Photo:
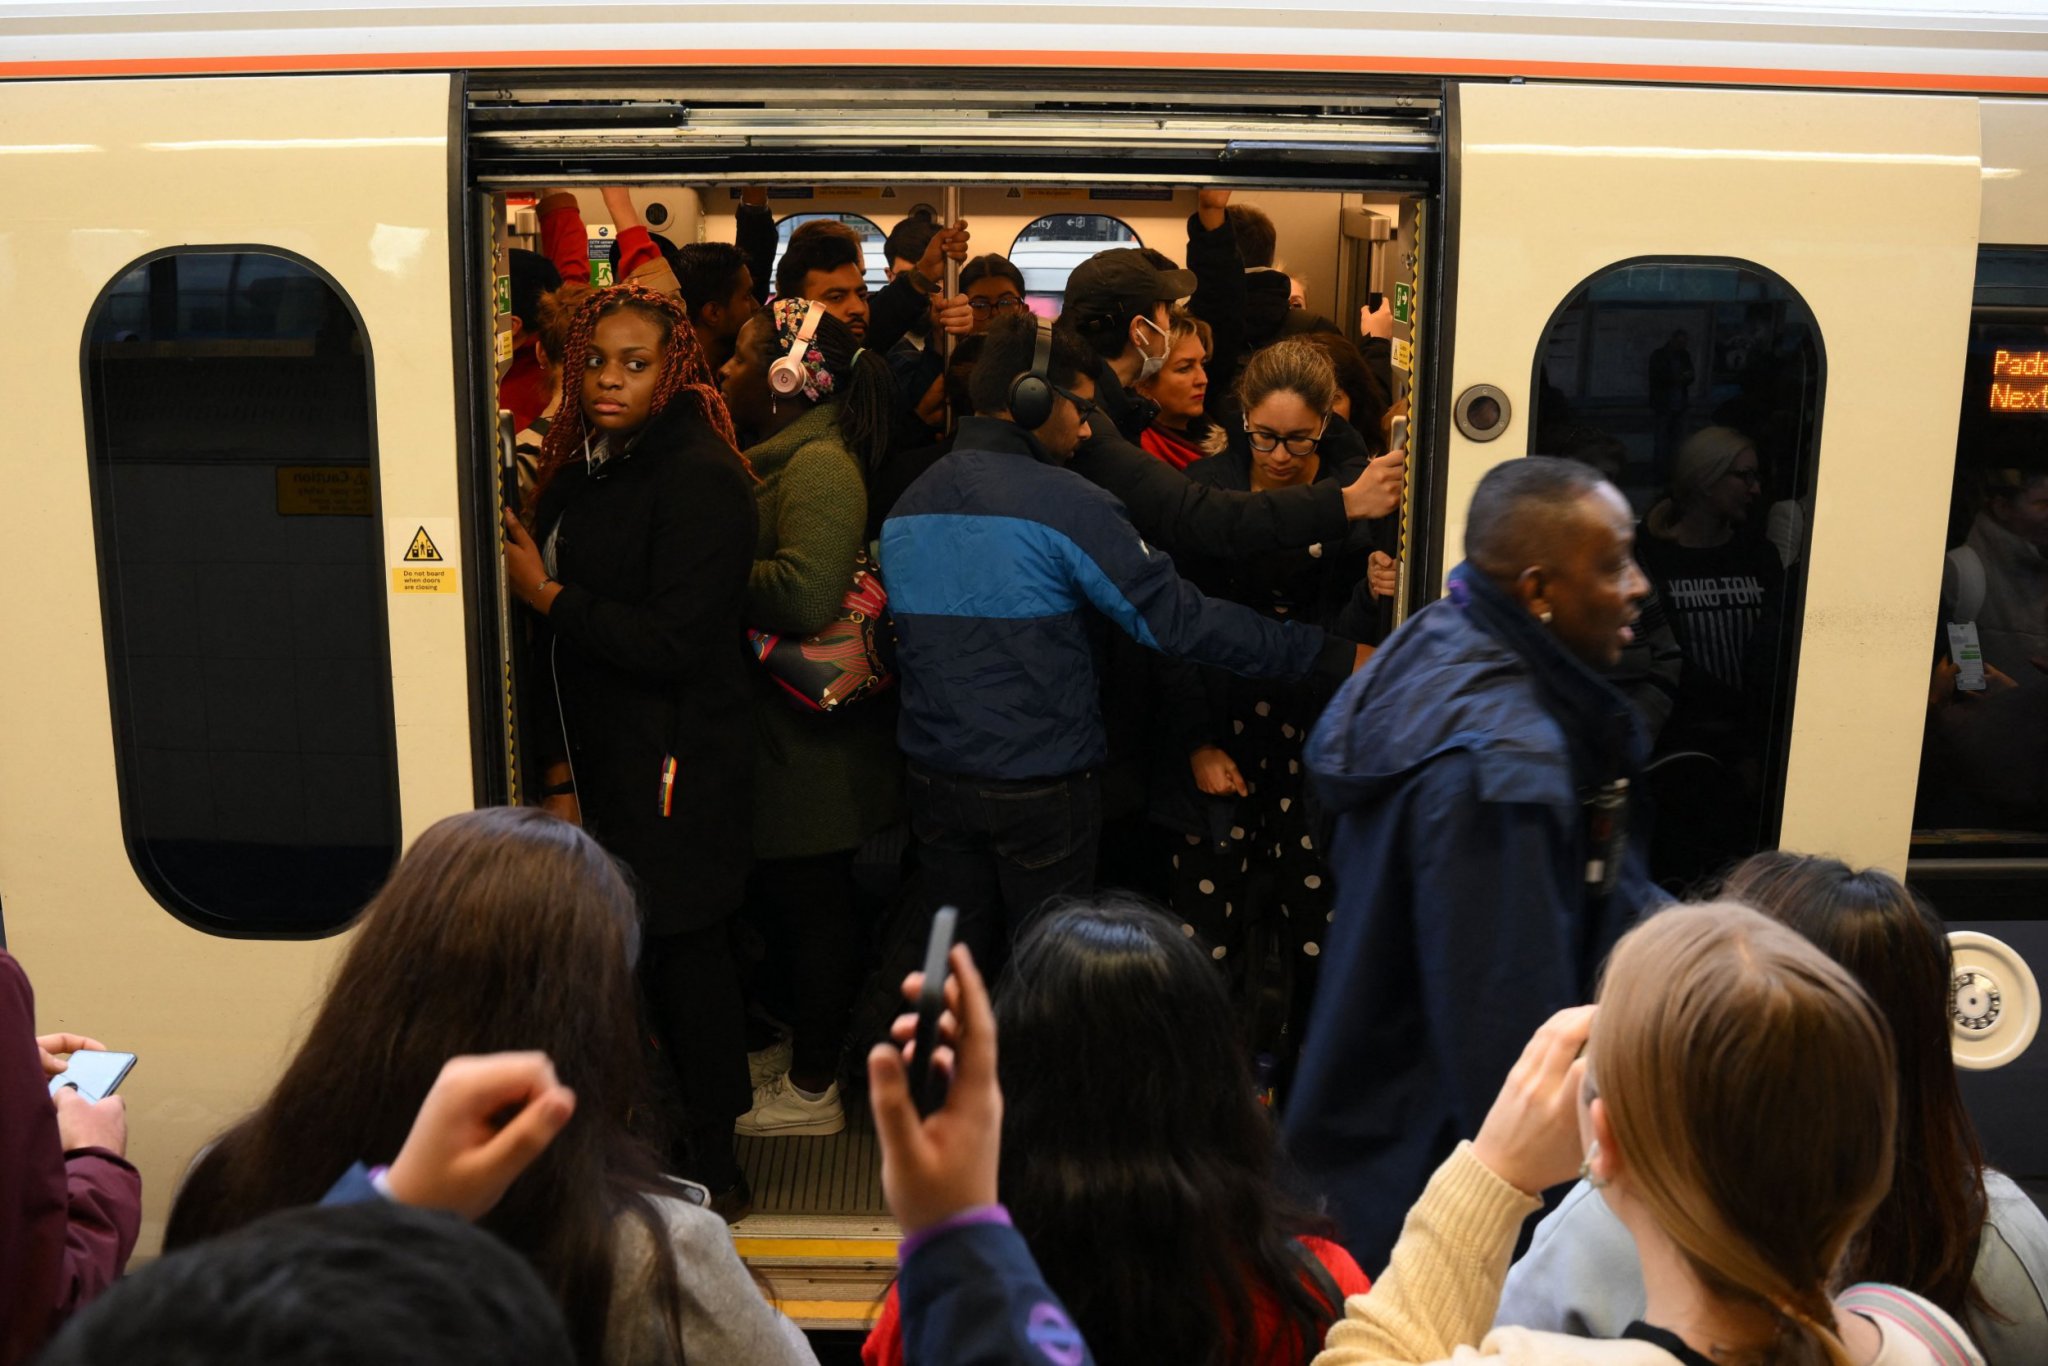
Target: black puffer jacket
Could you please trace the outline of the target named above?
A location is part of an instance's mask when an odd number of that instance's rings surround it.
[[[738,907],[749,868],[753,739],[743,604],[757,536],[751,484],[737,455],[681,400],[655,418],[631,445],[593,476],[577,463],[559,473],[537,506],[537,540],[555,537],[555,578],[564,585],[549,614],[543,685],[552,685],[557,705],[545,717],[561,726],[586,828],[607,850],[625,861],[639,881],[646,926],[654,934],[707,926]],[[661,783],[664,760],[678,760],[670,811],[661,811]]]

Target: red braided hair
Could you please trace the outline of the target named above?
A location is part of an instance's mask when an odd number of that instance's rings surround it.
[[[545,438],[537,475],[534,504],[560,469],[582,457],[588,429],[582,402],[583,378],[596,325],[604,317],[628,308],[653,318],[666,333],[650,411],[650,422],[678,395],[686,396],[706,424],[732,448],[735,458],[753,474],[739,448],[730,414],[682,303],[666,295],[632,282],[592,291],[577,308],[567,332],[562,354],[561,382],[564,390],[558,413]]]

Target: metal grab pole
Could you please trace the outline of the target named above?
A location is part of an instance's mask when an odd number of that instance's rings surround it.
[[[960,218],[960,191],[956,185],[948,185],[942,193],[942,230],[949,229]],[[943,261],[942,299],[952,299],[958,292],[959,265],[949,254]],[[953,353],[955,339],[951,333],[942,333],[941,354],[949,366]]]

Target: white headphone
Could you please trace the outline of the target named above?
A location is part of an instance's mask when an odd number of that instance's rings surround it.
[[[803,388],[805,378],[804,361],[818,326],[824,314],[823,306],[816,302],[810,302],[793,347],[789,354],[774,361],[769,370],[769,381],[772,392],[779,396],[792,396]]]

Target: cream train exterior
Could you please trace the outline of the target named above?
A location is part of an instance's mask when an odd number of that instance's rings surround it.
[[[152,251],[204,243],[282,249],[318,265],[354,303],[373,354],[378,500],[389,531],[438,518],[462,530],[449,552],[469,592],[387,600],[400,810],[405,838],[484,797],[498,693],[474,640],[488,625],[490,548],[465,544],[479,521],[466,474],[487,419],[456,396],[484,285],[471,234],[478,203],[465,108],[480,84],[614,79],[629,70],[666,89],[710,67],[819,66],[850,90],[887,65],[917,68],[916,88],[943,93],[968,73],[1021,91],[1063,67],[1099,68],[1094,89],[1202,94],[1252,71],[1281,92],[1303,81],[1397,103],[1419,91],[1446,111],[1427,147],[1437,211],[1426,246],[1455,269],[1455,287],[1422,303],[1437,351],[1419,403],[1444,516],[1419,524],[1441,567],[1461,535],[1459,510],[1486,467],[1527,450],[1526,431],[1480,445],[1427,417],[1432,401],[1487,383],[1526,415],[1536,344],[1558,303],[1599,269],[1640,256],[1733,257],[1775,271],[1810,304],[1827,347],[1826,413],[1783,821],[1783,843],[1902,870],[1907,851],[1975,263],[1979,244],[2048,245],[2048,101],[2048,16],[2039,5],[1412,4],[1254,9],[1209,5],[607,5],[605,23],[564,23],[560,4],[369,4],[285,10],[241,0],[200,7],[85,3],[0,6],[0,375],[7,376],[10,588],[0,595],[0,908],[8,944],[31,968],[44,1028],[82,1030],[141,1055],[127,1088],[153,1246],[176,1179],[200,1144],[262,1093],[292,1046],[344,940],[237,939],[197,930],[161,908],[130,865],[116,796],[112,721],[78,346],[95,302],[114,277]],[[1066,184],[1017,153],[1009,180]],[[1181,161],[1156,176],[1185,182],[1218,173]],[[1117,133],[1142,156],[1147,133]]]

